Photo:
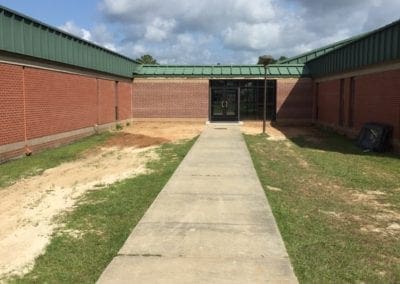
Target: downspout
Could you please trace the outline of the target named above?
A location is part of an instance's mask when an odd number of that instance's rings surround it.
[[[134,90],[133,85],[134,81],[134,77],[132,77],[131,86],[131,98],[130,102],[131,106],[131,123],[133,120],[133,99],[134,93],[133,95]]]
[[[100,96],[99,78],[96,78],[96,122],[93,127],[95,133],[97,134],[99,130],[100,120],[100,100],[99,96]]]
[[[25,66],[22,66],[22,83],[23,91],[22,89],[23,99],[23,109],[24,127],[24,134],[25,154],[26,156],[30,156],[32,154],[32,150],[30,149],[28,145],[27,132],[27,128],[26,109],[26,95],[25,76]]]
[[[267,96],[267,66],[265,63],[264,68],[264,74],[265,72],[264,81],[264,85],[263,102],[263,134],[267,133],[266,132],[266,114]]]

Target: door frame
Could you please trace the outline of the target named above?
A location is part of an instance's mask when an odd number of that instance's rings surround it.
[[[209,117],[210,121],[216,121],[221,122],[225,121],[230,122],[235,121],[239,121],[240,111],[240,106],[239,99],[240,101],[239,89],[241,89],[237,87],[233,88],[226,88],[222,87],[212,88],[210,85],[210,113]],[[226,103],[227,103],[226,96],[230,95],[235,97],[235,110],[236,114],[234,115],[227,115],[226,113],[222,115],[221,116],[217,116],[213,115],[213,98],[214,94],[213,91],[216,90],[222,91],[222,96],[224,96],[221,103],[223,103],[224,98]],[[229,94],[227,94],[227,90],[231,90],[230,91],[234,90],[235,91],[235,95]],[[226,108],[225,111],[226,112]]]
[[[246,116],[241,114],[241,103],[242,89],[253,88],[259,92],[261,86],[259,82],[262,82],[262,94],[264,91],[264,80],[262,79],[209,79],[208,117],[210,122],[215,121],[240,121],[240,119],[250,119]],[[225,118],[219,119],[213,116],[213,89],[236,89],[236,105],[237,113],[234,118],[227,119]],[[277,114],[277,79],[268,79],[267,88],[267,94],[269,98],[269,103],[267,106],[267,121],[275,121]],[[255,101],[255,113],[256,117],[260,111],[258,104],[258,101]],[[261,94],[257,94],[257,99],[259,95]]]

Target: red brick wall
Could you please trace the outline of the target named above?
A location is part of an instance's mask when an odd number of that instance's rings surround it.
[[[323,123],[329,125],[337,125],[339,118],[339,106],[340,84],[340,80],[336,80],[332,81],[328,81],[320,82],[318,90],[318,120]]]
[[[344,118],[343,125],[346,126],[349,124],[349,119],[350,95],[350,78],[346,78],[345,80],[344,78],[344,97],[343,95],[344,102],[344,106],[343,104],[344,110]]]
[[[21,67],[0,63],[0,145],[3,145],[24,140],[24,130],[23,107],[23,79],[22,73],[23,71]]]
[[[105,124],[115,121],[116,89],[115,80],[97,79],[95,75],[88,76],[35,68],[0,63],[0,146],[25,141],[25,120],[26,122],[26,131],[28,140],[90,127],[96,124]],[[131,83],[121,80],[118,84],[119,102],[119,120],[131,119]],[[0,160],[20,154],[21,150],[5,146],[2,151],[8,153],[0,153]],[[82,133],[71,137],[67,137],[57,141],[47,141],[45,145],[56,145],[60,143],[68,142],[88,134]],[[28,143],[31,149],[41,149],[42,145],[33,146]],[[25,99],[25,113],[24,110],[24,97]]]
[[[395,70],[365,75],[355,76],[355,92],[353,118],[354,126],[349,128],[349,109],[350,87],[350,78],[344,78],[344,122],[343,129],[353,133],[358,133],[364,123],[371,122],[378,122],[390,124],[394,127],[394,138],[398,141],[400,138],[400,70]],[[338,125],[339,113],[340,79],[319,82],[318,108],[319,112],[318,122],[336,127]]]
[[[312,108],[313,104],[312,99],[312,79],[277,79],[277,121],[281,120],[290,119],[311,120],[312,116]]]
[[[400,70],[393,71],[390,71],[356,77],[355,80],[355,89],[354,124],[355,128],[357,129],[361,128],[364,123],[372,121],[377,122],[387,123],[394,126],[394,136],[396,139],[400,139]]]
[[[98,79],[98,124],[103,124],[110,123],[115,121],[115,110],[116,102],[115,85],[115,81],[100,79]]]
[[[119,118],[120,120],[124,120],[132,117],[132,108],[131,110],[132,104],[131,96],[132,88],[132,84],[123,82],[119,82],[118,85],[118,104]]]
[[[61,133],[94,125],[97,121],[97,92],[96,79],[82,76],[32,68],[25,68],[26,112],[27,127],[28,139],[36,138],[53,134]]]
[[[173,79],[169,80],[135,79],[133,85],[133,118],[201,118],[208,119],[209,84],[208,80]]]

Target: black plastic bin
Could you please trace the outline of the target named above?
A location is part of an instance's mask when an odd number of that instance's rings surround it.
[[[377,123],[366,123],[362,128],[359,135],[357,145],[364,150],[370,151],[383,152],[390,150],[390,142],[393,130],[393,126],[387,124]]]

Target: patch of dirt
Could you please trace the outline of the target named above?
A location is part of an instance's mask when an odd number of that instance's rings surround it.
[[[266,186],[268,190],[273,191],[279,192],[283,190],[280,188],[275,187],[267,185],[268,186]]]
[[[333,211],[328,211],[320,210],[318,211],[326,215],[339,219],[341,219],[343,215],[343,213],[339,212],[340,213]]]
[[[287,151],[298,163],[300,167],[304,168],[308,168],[309,166],[308,162],[298,153],[296,153],[292,146],[293,146],[292,142],[288,141],[287,141],[283,144],[286,146],[285,151]]]
[[[133,147],[142,148],[151,146],[158,145],[170,142],[170,140],[160,137],[154,137],[148,136],[141,134],[135,134],[124,132],[120,132],[118,133],[117,133],[106,142],[105,146],[116,147]]]
[[[374,234],[376,236],[385,238],[386,237],[400,238],[400,212],[394,208],[392,204],[388,203],[385,192],[378,190],[371,190],[362,192],[333,184],[329,185],[328,184],[316,183],[318,185],[329,190],[329,193],[333,198],[338,197],[344,202],[357,209],[358,213],[346,212],[341,212],[318,210],[322,213],[335,219],[336,220],[350,224],[353,228],[358,228],[361,232]],[[327,192],[324,192],[327,198],[329,198]]]
[[[267,140],[274,141],[280,141],[300,136],[304,136],[308,140],[316,141],[320,141],[321,133],[314,128],[309,126],[298,126],[294,127],[288,126],[272,126],[269,122],[266,125],[266,133],[268,136]],[[241,127],[242,132],[246,134],[254,135],[262,133],[262,125],[263,125],[262,121],[245,121]]]
[[[98,147],[85,151],[78,160],[62,164],[54,168],[44,171],[41,175],[23,179],[12,185],[0,190],[0,277],[25,274],[33,267],[34,259],[43,252],[57,226],[62,226],[62,224],[55,224],[54,218],[61,213],[73,209],[77,199],[90,190],[99,190],[109,184],[147,172],[148,170],[145,166],[148,161],[158,159],[155,149],[158,145],[169,142],[178,142],[184,139],[190,139],[200,134],[206,124],[199,122],[136,122],[113,135],[102,147]],[[73,231],[61,231],[73,237],[78,238],[85,232]]]
[[[366,232],[380,233],[383,236],[393,235],[391,236],[400,236],[400,212],[394,210],[392,204],[383,202],[382,198],[387,194],[378,190],[373,191],[367,191],[364,193],[353,191],[351,197],[349,201],[360,204],[369,208],[370,208],[370,212],[362,220],[361,231]]]
[[[199,135],[203,130],[205,126],[205,122],[134,122],[128,127],[123,128],[125,132],[137,135],[142,135],[159,139],[165,139],[172,142],[177,142],[181,140],[187,139],[191,139]]]
[[[119,147],[109,147],[98,148],[91,152],[87,152],[81,159],[63,164],[47,170],[40,175],[24,179],[10,186],[0,190],[0,276],[15,274],[20,275],[26,273],[33,267],[34,259],[42,253],[49,242],[50,238],[56,227],[53,218],[66,210],[71,210],[79,197],[89,190],[95,190],[105,185],[137,175],[145,173],[149,170],[145,166],[146,162],[159,158],[152,147],[141,148],[131,147],[120,148],[121,144],[133,145],[124,134],[116,136],[114,143]],[[156,141],[143,138],[139,145],[152,144]]]

